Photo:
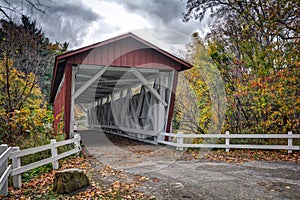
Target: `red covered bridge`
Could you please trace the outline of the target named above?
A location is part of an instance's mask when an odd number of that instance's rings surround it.
[[[56,129],[60,120],[64,125],[64,130],[68,138],[71,137],[74,130],[74,106],[77,104],[86,114],[88,127],[92,129],[100,129],[151,140],[156,140],[157,135],[162,131],[169,132],[171,129],[171,124],[178,76],[178,72],[193,67],[184,61],[131,33],[129,33],[60,55],[56,57],[52,81],[50,102],[54,104],[54,111],[55,119],[54,126]]]

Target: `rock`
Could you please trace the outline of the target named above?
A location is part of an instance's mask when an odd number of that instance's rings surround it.
[[[57,191],[56,192],[61,194],[65,193],[69,193],[76,190],[89,185],[89,181],[87,176],[86,175],[82,170],[74,168],[70,168],[72,169],[67,169],[60,171],[56,172],[55,175],[53,185],[53,191]]]

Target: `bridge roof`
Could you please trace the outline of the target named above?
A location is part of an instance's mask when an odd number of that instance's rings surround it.
[[[75,50],[56,56],[54,66],[50,96],[50,102],[53,103],[59,86],[64,74],[66,64],[79,65],[107,66],[118,67],[130,67],[143,68],[172,69],[179,71],[190,69],[192,65],[181,59],[162,49],[131,33],[127,33],[122,35]]]

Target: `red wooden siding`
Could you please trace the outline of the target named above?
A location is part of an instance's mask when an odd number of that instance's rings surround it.
[[[65,93],[66,95],[66,83],[64,80],[64,82],[59,92],[58,92],[54,102],[54,117],[55,117],[53,126],[56,131],[58,128],[58,123],[60,122],[62,113],[64,113]]]
[[[67,64],[64,75],[65,75],[65,78],[62,86],[54,101],[54,116],[55,118],[53,126],[56,131],[58,128],[58,124],[61,120],[62,114],[64,115],[64,131],[67,135],[66,134],[67,138],[69,138],[70,128],[70,114],[71,100],[71,96],[72,70],[72,66],[71,64]]]
[[[179,71],[183,68],[181,64],[149,47],[131,38],[128,38],[118,41],[102,46],[96,48],[92,50],[82,53],[74,55],[68,58],[68,63],[78,64],[103,65],[129,67],[157,68],[169,69],[172,68]]]
[[[53,74],[50,102],[54,104],[54,114],[55,118],[54,125],[56,129],[61,117],[58,116],[63,112],[64,114],[64,129],[68,139],[70,132],[71,96],[72,80],[72,65],[80,64],[108,66],[129,67],[145,68],[168,69],[174,69],[175,73],[170,103],[168,120],[166,129],[169,132],[171,128],[171,123],[174,106],[175,95],[178,75],[178,71],[180,71],[191,68],[192,66],[184,61],[166,52],[136,36],[130,33],[85,47],[57,56],[55,62],[55,66]],[[56,94],[60,82],[62,77],[62,73],[64,73],[64,82],[60,91]]]
[[[67,140],[69,137],[70,139],[70,132],[71,114],[71,103],[72,79],[72,64],[67,64],[65,70],[65,76],[66,86],[65,103],[64,112],[65,110],[64,117],[64,128],[66,135]]]
[[[169,111],[167,121],[166,132],[170,132],[171,130],[172,120],[173,114],[175,103],[175,97],[176,91],[178,80],[178,73],[176,70],[174,73],[174,77],[173,82],[172,91],[171,95]],[[168,140],[167,137],[166,140]]]

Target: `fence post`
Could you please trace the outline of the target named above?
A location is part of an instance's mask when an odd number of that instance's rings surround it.
[[[58,155],[57,152],[57,147],[53,146],[51,146],[51,156],[53,157]],[[55,171],[56,170],[60,167],[59,166],[58,160],[56,160],[52,162],[52,167]],[[56,139],[52,139],[51,141],[50,139],[50,144],[54,144],[56,143]]]
[[[230,138],[225,138],[225,145],[228,146],[230,145]],[[230,150],[230,148],[228,147],[226,147],[226,152],[229,152]],[[229,135],[230,134],[228,130],[227,132],[226,130],[225,135]]]
[[[75,134],[74,137],[75,140],[74,143],[79,149],[80,152],[81,148],[80,142],[81,138],[79,134]]]
[[[177,133],[178,137],[176,137],[177,139],[177,144],[181,145],[182,143],[183,145],[183,136],[182,138],[183,132],[179,132]],[[183,151],[183,147],[176,147],[176,150]]]
[[[5,182],[2,187],[0,191],[0,195],[3,196],[7,196],[8,192],[8,180],[5,180]],[[8,165],[8,159],[6,159],[0,166],[0,178],[6,170]],[[6,144],[2,144],[0,147],[0,155],[5,152],[8,148],[8,145]]]
[[[20,174],[13,176],[13,187],[18,189],[21,188],[22,182],[21,178],[21,174]],[[16,169],[21,167],[21,161],[20,157],[16,157],[12,159],[12,169]],[[13,147],[12,150],[12,152],[15,152],[20,151],[20,148],[18,147]]]
[[[164,141],[165,141],[166,136],[161,132],[160,133],[156,138],[158,138],[156,140],[157,142]]]
[[[292,153],[292,152],[293,140],[292,142],[293,139],[292,138],[288,138],[288,153]],[[292,131],[288,131],[288,135],[292,135]]]

